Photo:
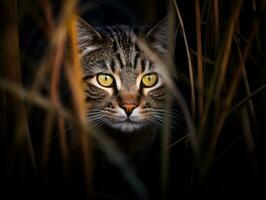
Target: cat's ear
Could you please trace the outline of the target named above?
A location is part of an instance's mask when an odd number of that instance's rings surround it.
[[[153,26],[147,31],[145,36],[148,41],[152,46],[152,47],[160,52],[164,52],[163,53],[167,52],[168,46],[168,36],[169,38],[168,22],[167,17],[165,17],[158,23]],[[175,38],[172,39],[174,40],[170,43],[173,44],[175,43]]]
[[[77,32],[78,40],[78,44],[81,52],[82,52],[89,49],[94,49],[98,47],[101,43],[103,39],[102,35],[90,25],[84,20],[81,18],[77,16],[76,15]]]

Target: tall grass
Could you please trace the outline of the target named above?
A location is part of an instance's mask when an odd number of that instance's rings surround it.
[[[161,135],[161,194],[163,199],[168,196],[169,181],[172,175],[170,170],[172,160],[177,158],[171,157],[171,149],[187,137],[193,154],[191,163],[192,169],[186,180],[192,180],[191,185],[186,188],[198,190],[206,183],[218,159],[239,140],[234,141],[218,149],[221,139],[226,136],[226,129],[231,123],[229,116],[237,116],[242,128],[237,138],[244,138],[247,151],[253,162],[257,164],[257,141],[258,135],[254,135],[254,130],[259,130],[258,121],[263,120],[257,114],[266,105],[257,103],[263,101],[262,96],[265,92],[265,59],[264,46],[261,42],[265,29],[259,28],[265,24],[265,1],[250,1],[252,10],[243,0],[229,2],[204,0],[206,1],[194,0],[190,12],[194,12],[193,29],[186,23],[191,14],[184,13],[180,1],[171,0],[167,5],[168,12],[169,54],[166,61],[152,50],[143,38],[138,39],[139,46],[150,58],[157,65],[169,89],[166,108],[170,109],[172,104],[177,104],[183,115],[187,132],[175,141],[171,141],[171,134],[178,130],[171,130],[171,116],[166,116]],[[82,90],[82,72],[79,60],[77,42],[76,18],[79,1],[65,1],[56,14],[52,8],[51,1],[37,1],[38,8],[43,15],[33,19],[40,26],[48,44],[35,68],[30,86],[25,86],[22,81],[24,79],[21,64],[21,50],[19,46],[19,22],[25,16],[19,15],[17,0],[5,0],[0,3],[5,17],[0,20],[4,25],[1,31],[1,73],[0,77],[1,103],[0,123],[1,141],[1,174],[6,180],[14,171],[27,177],[23,170],[26,166],[30,168],[30,173],[35,177],[45,178],[49,172],[49,164],[53,158],[52,151],[52,142],[54,137],[59,137],[59,146],[62,168],[62,175],[66,180],[70,182],[73,154],[73,150],[78,152],[83,168],[84,185],[88,196],[94,193],[94,183],[93,178],[94,166],[93,149],[96,142],[109,159],[117,165],[123,176],[139,199],[145,199],[148,194],[146,186],[138,176],[126,156],[118,149],[113,141],[101,130],[94,130],[87,121],[85,115],[87,107]],[[173,49],[175,45],[171,45],[177,28],[177,37],[181,37],[182,44],[176,44],[176,49],[183,45],[186,58],[180,58],[185,64],[184,73],[174,61],[174,57],[178,58]],[[44,118],[41,129],[35,132],[30,132],[29,125],[31,118],[36,107],[44,111]],[[65,106],[59,93],[64,77],[70,90],[69,100],[71,105]],[[256,13],[252,18],[248,29],[243,28],[243,16],[247,11]],[[142,2],[145,8],[153,9],[146,16],[147,20],[151,20],[156,13],[156,5],[150,8],[148,4]],[[189,89],[189,94],[175,83],[183,83]],[[261,78],[260,84],[252,80],[258,74]],[[85,7],[91,8],[95,6],[95,2],[88,2]],[[38,147],[38,140],[33,140],[37,135],[41,139],[41,148]],[[71,128],[71,137],[67,135],[67,123]],[[249,75],[250,67],[254,67],[257,71]],[[27,12],[34,8],[29,2],[25,7],[29,8]],[[42,89],[48,87],[45,95]],[[25,3],[20,2],[20,10]],[[257,57],[262,62],[255,62]],[[56,126],[58,131],[54,133]]]

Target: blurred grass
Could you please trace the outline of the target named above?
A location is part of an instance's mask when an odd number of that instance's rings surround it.
[[[256,134],[258,122],[262,120],[257,114],[265,105],[257,105],[255,98],[265,103],[261,96],[265,95],[265,48],[261,38],[265,33],[265,29],[261,28],[265,23],[265,1],[250,1],[251,7],[247,6],[247,2],[241,0],[228,2],[215,0],[193,1],[193,25],[187,24],[190,14],[184,13],[180,1],[170,0],[168,4],[168,21],[169,45],[173,40],[175,34],[176,22],[181,29],[176,35],[182,38],[183,45],[176,43],[177,47],[184,45],[186,58],[181,58],[174,54],[174,45],[170,45],[168,59],[164,60],[152,50],[142,37],[138,42],[141,48],[159,67],[161,73],[169,89],[167,105],[167,109],[171,108],[171,103],[178,104],[186,122],[187,134],[176,141],[171,142],[171,116],[166,116],[161,139],[161,196],[166,199],[171,175],[171,159],[179,159],[171,157],[171,149],[183,139],[188,138],[193,154],[193,170],[187,179],[191,178],[194,189],[200,189],[201,185],[208,180],[208,176],[220,156],[234,145],[234,141],[228,146],[224,146],[219,152],[217,147],[222,137],[226,135],[225,128],[231,123],[229,116],[236,115],[242,128],[238,136],[244,138],[248,153],[254,163],[258,164],[257,160]],[[36,1],[43,15],[38,16],[34,19],[41,28],[48,42],[38,66],[35,70],[31,85],[26,89],[22,81],[23,77],[20,54],[19,37],[19,19],[16,0],[5,0],[0,3],[5,17],[0,20],[4,27],[1,31],[1,74],[0,78],[1,100],[0,125],[2,150],[8,154],[7,159],[1,158],[5,166],[0,174],[11,173],[16,170],[13,163],[19,163],[21,168],[28,158],[33,173],[42,174],[45,178],[51,157],[51,141],[54,134],[54,128],[59,127],[59,143],[64,177],[70,176],[71,160],[71,149],[78,149],[83,165],[83,174],[85,178],[85,186],[89,196],[93,191],[93,172],[94,168],[93,157],[93,143],[99,143],[100,147],[110,160],[115,162],[124,176],[140,199],[144,199],[147,194],[146,188],[135,172],[125,155],[119,151],[112,140],[104,134],[103,130],[93,130],[85,120],[86,106],[81,84],[82,74],[78,56],[75,21],[78,8],[78,1],[65,1],[60,8],[59,13],[53,13],[51,1]],[[30,133],[28,122],[35,106],[41,108],[45,113],[43,129],[36,133]],[[65,106],[60,95],[61,82],[63,78],[62,71],[70,88],[70,96],[71,104],[70,108]],[[37,157],[32,138],[34,134],[39,134],[42,139],[41,158]],[[147,21],[152,21],[156,14],[156,4],[150,7],[148,3],[153,1],[141,2],[143,7],[150,10],[146,15]],[[183,60],[185,72],[179,72],[180,65],[175,66],[173,56]],[[69,121],[74,130],[70,138],[76,141],[70,141],[66,134],[66,125]],[[176,84],[175,77],[179,78],[177,83],[183,83],[189,87],[189,95]],[[249,22],[243,22],[243,11],[252,13]],[[48,94],[44,95],[41,89],[48,84]],[[262,77],[259,84],[251,79],[256,79],[258,74]],[[91,8],[95,6],[95,2],[86,4],[86,8]],[[255,64],[256,70],[251,73],[251,69]],[[28,7],[33,10],[29,2]],[[174,96],[173,102],[169,99]]]
[[[4,129],[9,130],[8,124],[12,121],[14,123],[11,130],[14,132],[14,135],[4,137],[8,140],[13,139],[11,147],[8,146],[9,151],[8,153],[10,162],[13,162],[12,157],[12,153],[19,157],[25,156],[25,159],[29,159],[31,163],[33,171],[36,172],[37,166],[30,136],[27,118],[27,114],[25,105],[25,101],[17,98],[17,97],[1,91],[3,93],[5,110],[4,108],[3,116],[1,116],[1,121],[5,119]],[[1,76],[5,76],[9,80],[20,85],[22,84],[21,71],[20,61],[19,42],[18,18],[17,9],[17,1],[3,1],[0,6],[4,7],[3,13],[3,17],[1,21],[4,19],[7,24],[1,32],[1,56],[1,60],[4,65],[1,68]],[[20,162],[24,160],[20,158]],[[12,168],[15,163],[12,163]]]

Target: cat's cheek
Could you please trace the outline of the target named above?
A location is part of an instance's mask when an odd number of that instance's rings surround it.
[[[95,93],[95,96],[91,96],[88,94],[87,93],[85,99],[86,99],[85,103],[86,101],[86,106],[87,110],[96,109],[96,108],[98,109],[102,109],[106,107],[107,103],[110,98],[110,95],[105,91],[97,91],[99,92]]]
[[[106,101],[104,100],[99,101],[95,102],[96,101],[91,101],[87,102],[87,110],[100,109],[104,108],[106,104]]]
[[[143,93],[144,95],[149,97],[153,95],[152,94],[155,92],[153,91],[164,90],[165,89],[163,85],[161,84],[157,84],[156,86],[149,88],[145,88],[143,89]]]
[[[154,89],[148,92],[150,93],[147,94],[147,98],[149,102],[149,103],[153,103],[155,107],[156,107],[161,104],[164,104],[165,103],[165,99],[166,89],[165,87],[160,87],[155,89]]]

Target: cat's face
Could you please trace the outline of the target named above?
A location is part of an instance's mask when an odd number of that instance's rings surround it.
[[[164,105],[165,87],[164,82],[156,66],[140,48],[136,41],[139,36],[139,33],[127,26],[100,27],[95,30],[80,18],[78,21],[78,38],[80,50],[80,59],[84,74],[84,87],[86,98],[88,105],[87,117],[92,125],[102,125],[109,126],[121,132],[135,132],[144,127],[163,123],[164,113]],[[148,36],[154,49],[161,53],[165,52],[166,42],[162,36],[165,35],[160,26],[148,32]]]

